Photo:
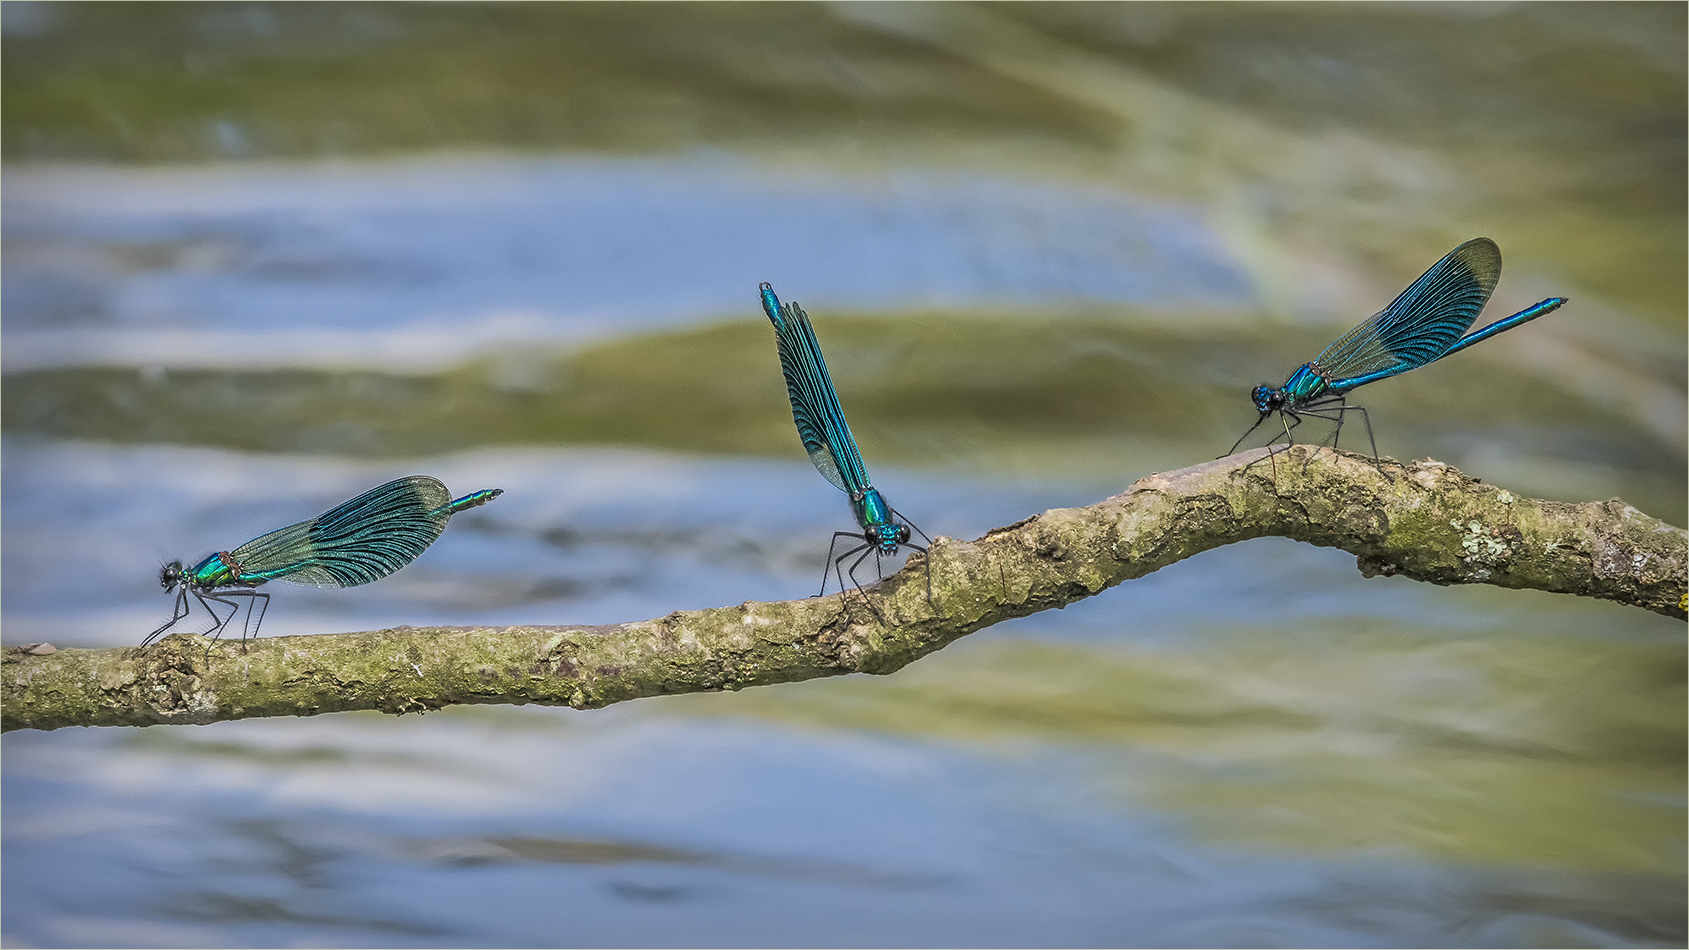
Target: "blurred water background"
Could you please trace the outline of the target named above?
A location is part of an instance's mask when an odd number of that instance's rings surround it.
[[[758,281],[810,310],[876,484],[930,533],[967,538],[1049,507],[1096,502],[1142,476],[1219,456],[1253,420],[1248,388],[1282,379],[1466,238],[1493,237],[1507,261],[1490,320],[1554,293],[1572,298],[1559,313],[1362,394],[1384,455],[1436,458],[1519,493],[1570,501],[1618,497],[1674,524],[1685,523],[1685,8],[1679,4],[54,4],[0,6],[4,641],[96,648],[134,644],[169,614],[156,571],[309,516],[387,478],[426,471],[458,491],[505,488],[392,579],[347,592],[277,586],[264,631],[276,636],[437,623],[606,623],[814,592],[830,531],[851,527],[848,505],[807,464],[792,428]],[[1681,946],[1685,941],[1685,652],[1682,623],[1629,608],[1548,594],[1361,578],[1343,553],[1268,538],[1207,553],[1074,606],[981,631],[897,674],[641,701],[592,712],[510,707],[4,735],[1,925],[6,946],[495,946],[638,945]]]

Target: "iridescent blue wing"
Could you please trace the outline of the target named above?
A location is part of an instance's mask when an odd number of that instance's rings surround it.
[[[782,305],[768,283],[760,286],[764,309],[776,329],[778,350],[797,429],[812,463],[830,483],[854,496],[872,486],[840,405],[820,348],[806,314],[796,303]]]
[[[1329,380],[1332,391],[1339,393],[1368,382],[1392,376],[1436,360],[1457,343],[1482,310],[1499,280],[1502,259],[1495,243],[1487,238],[1476,238],[1461,245],[1431,267],[1383,310],[1333,343],[1314,361],[1319,373]]]
[[[451,517],[453,500],[443,483],[429,476],[417,475],[395,480],[363,493],[316,518],[274,531],[244,544],[230,554],[245,577],[261,577],[326,588],[351,587],[373,582],[405,566],[436,540]]]

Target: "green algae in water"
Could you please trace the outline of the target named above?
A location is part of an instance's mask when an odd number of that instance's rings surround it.
[[[442,373],[405,375],[377,371],[77,368],[17,372],[0,377],[0,417],[7,435],[195,445],[258,451],[408,457],[493,445],[628,445],[706,453],[800,458],[770,333],[758,320],[749,320],[622,338],[576,350],[492,355]],[[1255,381],[1278,380],[1329,342],[1330,330],[1205,325],[1186,327],[1118,315],[1054,319],[922,312],[893,316],[816,318],[842,399],[869,463],[941,467],[981,474],[1111,480],[1190,465],[1221,454],[1256,417],[1246,394]],[[1674,524],[1684,519],[1681,455],[1638,422],[1592,405],[1577,391],[1474,351],[1364,392],[1382,454],[1404,459],[1430,456],[1458,465],[1476,451],[1482,478],[1524,493],[1577,501],[1614,494]],[[1358,428],[1350,427],[1346,448],[1364,450]]]
[[[1675,332],[1685,308],[1685,8],[1677,4],[997,4],[920,9],[783,4],[88,4],[8,7],[0,58],[0,152],[7,161],[197,162],[254,159],[337,159],[474,148],[645,156],[717,147],[829,166],[968,168],[1102,182],[1141,194],[1190,198],[1216,210],[1245,244],[1256,231],[1281,248],[1343,248],[1378,274],[1415,273],[1426,263],[1404,249],[1487,234],[1501,241],[1514,262],[1557,273]]]
[[[1200,837],[1230,845],[1321,854],[1396,850],[1476,866],[1532,866],[1650,875],[1682,874],[1684,727],[1684,646],[1649,635],[1677,623],[1609,605],[1576,604],[1546,594],[1522,609],[1573,613],[1594,624],[1644,633],[1638,638],[1547,636],[1519,618],[1518,592],[1508,591],[1511,630],[1454,640],[1446,632],[1371,618],[1313,619],[1290,628],[1247,626],[1214,631],[1180,647],[1139,648],[990,638],[964,640],[887,678],[857,676],[715,696],[664,698],[674,714],[748,717],[818,729],[886,732],[1013,759],[1036,755],[1035,748],[1066,748],[1101,757],[1093,778],[1124,798],[1181,816]],[[1495,599],[1480,591],[1469,603]]]

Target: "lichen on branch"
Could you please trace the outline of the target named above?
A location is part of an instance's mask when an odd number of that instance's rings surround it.
[[[868,589],[818,598],[676,612],[660,619],[605,626],[405,627],[370,632],[216,641],[183,633],[149,647],[93,650],[7,647],[0,659],[0,727],[50,729],[73,725],[151,725],[372,709],[397,714],[467,703],[533,703],[591,708],[648,696],[782,683],[856,672],[889,674],[965,635],[1006,619],[1060,607],[1215,547],[1263,536],[1280,536],[1352,552],[1365,576],[1398,575],[1438,584],[1479,583],[1601,598],[1685,619],[1686,532],[1618,501],[1571,504],[1530,499],[1474,480],[1437,461],[1404,464],[1297,445],[1269,459],[1261,448],[1182,470],[1146,476],[1118,495],[1085,507],[1049,510],[970,541],[938,537],[930,549],[931,599],[920,553],[900,573]]]

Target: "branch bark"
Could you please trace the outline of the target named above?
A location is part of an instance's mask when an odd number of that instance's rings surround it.
[[[196,635],[172,635],[150,648],[66,649],[43,655],[13,646],[0,655],[0,727],[50,729],[73,725],[151,725],[373,709],[395,714],[465,703],[534,703],[592,708],[639,697],[790,682],[856,672],[888,674],[970,633],[1006,619],[1065,605],[1220,545],[1272,535],[1350,551],[1364,576],[1400,575],[1437,584],[1480,583],[1598,597],[1685,619],[1687,534],[1616,500],[1571,504],[1533,500],[1476,481],[1437,461],[1404,464],[1298,445],[1267,461],[1263,449],[1139,480],[1125,492],[1088,507],[1049,510],[969,542],[939,537],[931,548],[931,602],[918,554],[896,575],[862,593],[680,612],[655,620],[606,626],[406,627],[367,632],[215,642]]]

